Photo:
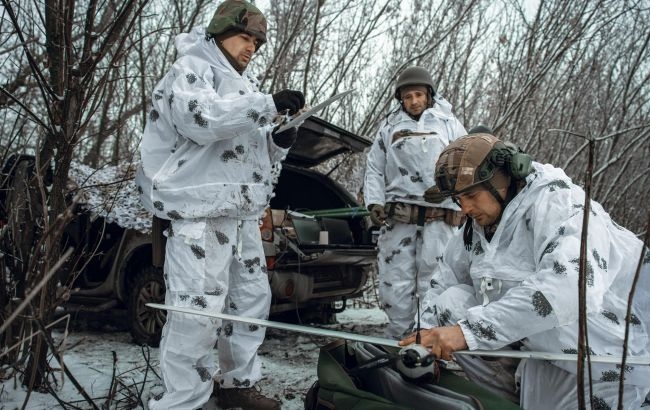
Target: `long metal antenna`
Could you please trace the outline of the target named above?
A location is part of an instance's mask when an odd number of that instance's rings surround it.
[[[417,317],[416,334],[416,338],[415,343],[417,344],[421,344],[421,340],[420,331],[421,327],[420,316],[420,305],[419,294],[417,294],[417,274],[416,277],[416,293],[417,313]]]
[[[400,347],[396,340],[327,329],[298,325],[240,316],[182,307],[151,303],[146,303],[147,307],[181,313],[197,315],[231,321],[258,325],[288,331],[334,338],[375,344],[392,347]],[[475,356],[506,357],[520,359],[554,360],[575,362],[579,356],[575,354],[570,354],[534,351],[472,350],[454,351],[454,355],[461,354]],[[602,356],[590,355],[591,362],[599,363],[621,364],[621,357],[613,356]],[[650,356],[628,356],[626,360],[627,364],[650,366]]]
[[[415,264],[415,289],[416,311],[417,316],[416,333],[416,337],[415,344],[421,344],[421,340],[420,329],[421,331],[420,299],[418,286],[419,278],[419,267],[416,259]],[[423,233],[425,217],[425,213],[424,208],[418,206],[418,218],[416,232],[416,241],[415,245],[416,249],[416,256],[417,254],[417,242],[419,239],[423,243]]]

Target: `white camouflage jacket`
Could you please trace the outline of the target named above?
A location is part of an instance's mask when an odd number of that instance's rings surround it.
[[[448,244],[443,262],[434,273],[431,291],[425,296],[423,317],[434,314],[441,325],[452,325],[450,317],[463,318],[460,322],[469,349],[498,349],[520,340],[527,350],[577,354],[578,326],[578,271],[585,192],[560,169],[534,162],[535,172],[527,177],[527,184],[507,206],[492,240],[488,243],[481,227],[474,223],[472,246],[469,251],[465,248],[461,229]],[[642,249],[642,242],[630,232],[613,222],[601,205],[592,201],[589,221],[587,263],[587,307],[590,350],[597,355],[622,355],[627,301]],[[649,356],[650,296],[650,257],[647,252],[634,300],[628,347],[628,355]],[[627,382],[644,386],[650,384],[650,366],[629,366],[625,369]],[[605,381],[618,381],[620,370],[616,366],[592,364],[595,378]],[[438,310],[436,300],[446,295],[446,300],[453,300],[455,312]],[[554,362],[575,374],[575,362]]]
[[[272,196],[274,178],[279,174],[280,163],[288,150],[275,146],[270,135],[271,121],[277,112],[271,95],[259,92],[253,78],[246,72],[242,75],[236,72],[213,41],[206,40],[203,28],[196,28],[191,32],[178,35],[175,42],[179,57],[166,75],[155,87],[152,97],[152,105],[140,147],[142,163],[135,179],[145,208],[164,219],[180,219],[227,216],[242,219],[257,219]]]
[[[451,104],[441,97],[436,95],[434,106],[424,111],[418,121],[413,120],[402,108],[388,115],[381,127],[368,154],[364,185],[364,200],[366,205],[375,204],[384,206],[388,202],[401,202],[427,206],[432,206],[423,199],[423,192],[435,184],[434,177],[435,163],[442,150],[451,142],[468,133],[451,111]],[[458,208],[448,199],[438,206],[457,210]]]

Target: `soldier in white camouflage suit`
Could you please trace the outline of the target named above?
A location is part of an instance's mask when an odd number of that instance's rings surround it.
[[[368,154],[364,185],[364,202],[369,210],[374,224],[381,227],[378,242],[379,297],[389,321],[385,336],[398,339],[413,328],[416,310],[415,293],[422,297],[430,286],[431,272],[441,258],[445,245],[460,222],[461,216],[456,205],[450,201],[434,206],[423,199],[424,191],[433,184],[434,164],[442,149],[457,138],[466,134],[465,129],[451,111],[451,105],[436,92],[429,72],[424,67],[414,66],[404,70],[398,78],[395,89],[395,98],[400,102],[400,107],[388,115],[381,127]]]
[[[427,192],[427,199],[435,203],[452,195],[468,218],[466,226],[448,243],[443,262],[433,274],[434,286],[424,300],[423,324],[431,329],[421,331],[422,344],[431,348],[436,356],[448,359],[455,350],[477,350],[519,349],[557,353],[578,353],[578,277],[585,194],[561,169],[533,162],[526,154],[488,134],[477,134],[458,139],[443,151],[436,165],[436,187]],[[599,204],[591,201],[590,208],[586,263],[588,341],[591,354],[622,356],[625,334],[628,297],[644,245],[634,234],[616,224]],[[471,379],[489,389],[517,401],[526,409],[578,409],[576,362],[560,361],[496,359],[455,355],[456,359]],[[629,356],[649,356],[650,296],[650,257],[646,253],[632,306],[628,350]],[[617,407],[621,365],[592,363],[593,409],[612,409]],[[650,388],[650,366],[626,365],[623,409],[639,409]],[[412,336],[400,343],[409,344],[416,339]]]
[[[272,121],[279,114],[294,114],[304,106],[304,96],[298,91],[284,90],[272,95],[259,92],[255,81],[246,69],[254,53],[266,40],[266,20],[257,8],[245,1],[227,0],[220,5],[206,29],[198,28],[176,37],[175,43],[179,58],[153,91],[152,104],[140,148],[142,164],[136,179],[144,206],[160,218],[172,220],[167,235],[165,267],[166,304],[264,319],[268,317],[271,296],[258,222],[272,195],[274,181],[280,170],[280,163],[296,136],[296,128],[274,135]],[[192,409],[201,407],[213,393],[213,379],[219,383],[216,391],[219,406],[264,409],[279,409],[279,402],[262,396],[253,385],[261,378],[260,362],[256,351],[264,339],[265,329],[255,326],[172,312],[168,312],[160,346],[160,364],[166,391],[160,399],[150,401],[149,409]],[[218,338],[219,363],[215,363],[213,349]]]

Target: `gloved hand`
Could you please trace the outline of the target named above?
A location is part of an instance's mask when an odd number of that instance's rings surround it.
[[[276,130],[280,127],[278,126],[273,130],[272,135],[273,140],[276,145],[282,148],[289,148],[295,141],[297,137],[297,127],[292,127],[280,133],[276,133]]]
[[[369,206],[370,216],[371,220],[375,226],[379,226],[383,225],[388,216],[383,206],[376,204],[372,204]]]
[[[299,110],[303,108],[305,104],[305,99],[304,94],[300,91],[286,89],[272,95],[272,97],[278,113],[284,113],[285,110],[289,110],[289,114],[293,115]]]

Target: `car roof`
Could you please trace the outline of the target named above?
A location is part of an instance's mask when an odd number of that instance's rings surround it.
[[[296,141],[291,148],[284,162],[296,166],[308,168],[313,167],[333,157],[342,153],[352,152],[354,153],[361,152],[371,145],[372,141],[365,137],[360,136],[348,131],[318,117],[310,116],[298,129],[298,136]]]

